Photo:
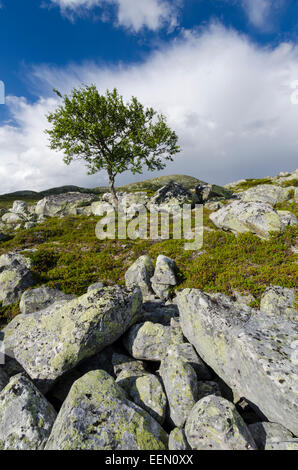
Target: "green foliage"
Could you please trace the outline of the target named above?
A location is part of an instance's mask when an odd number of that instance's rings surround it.
[[[294,187],[298,187],[298,179],[297,178],[287,181],[283,182],[282,185],[284,187],[288,187],[292,186]]]
[[[4,326],[10,322],[14,317],[20,313],[19,305],[18,303],[12,304],[8,306],[3,306],[1,301],[0,303],[0,329],[3,325]]]
[[[45,131],[49,136],[51,149],[63,151],[65,164],[69,164],[76,159],[84,159],[91,175],[101,170],[106,170],[109,176],[110,186],[113,193],[115,176],[129,169],[133,174],[142,172],[144,164],[150,171],[164,169],[166,160],[173,160],[173,155],[180,151],[176,133],[167,126],[165,117],[157,112],[152,108],[145,108],[134,96],[129,103],[124,103],[123,98],[116,89],[112,91],[107,90],[105,95],[100,95],[95,85],[91,85],[72,90],[70,96],[64,95],[62,104],[53,112],[46,117],[53,128]],[[60,92],[55,92],[61,97]]]

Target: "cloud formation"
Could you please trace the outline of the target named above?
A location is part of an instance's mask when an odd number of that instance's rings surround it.
[[[243,35],[219,25],[213,25],[199,33],[188,31],[178,40],[163,46],[142,63],[124,66],[104,67],[92,63],[64,68],[37,67],[34,71],[35,80],[40,83],[40,99],[34,104],[27,103],[23,98],[9,97],[7,103],[17,124],[0,126],[0,144],[3,156],[0,161],[1,193],[24,188],[39,190],[64,184],[76,184],[89,187],[106,184],[103,173],[87,177],[85,167],[79,163],[67,167],[62,162],[62,156],[48,149],[43,131],[47,124],[44,114],[55,107],[57,103],[50,92],[53,86],[65,93],[82,82],[96,84],[101,92],[116,86],[126,99],[134,95],[146,105],[150,105],[167,115],[170,126],[178,133],[182,150],[161,174],[182,173],[192,175],[207,181],[222,184],[245,177],[262,177],[297,168],[298,147],[298,106],[291,103],[292,82],[298,79],[298,45],[284,43],[273,49],[258,47]],[[117,183],[131,182],[137,178],[128,173],[118,178]],[[140,179],[159,175],[146,172]]]
[[[172,1],[164,0],[51,0],[52,4],[58,5],[63,13],[67,14],[75,12],[79,14],[84,11],[93,9],[95,7],[100,7],[104,9],[111,6],[116,7],[117,17],[117,24],[133,31],[138,32],[145,27],[151,30],[155,31],[165,25],[173,27],[177,24],[177,0]]]
[[[244,8],[247,14],[249,20],[254,26],[258,28],[262,28],[266,27],[269,20],[270,20],[273,8],[274,7],[273,0],[241,0]],[[279,1],[275,1],[275,7],[278,2]]]

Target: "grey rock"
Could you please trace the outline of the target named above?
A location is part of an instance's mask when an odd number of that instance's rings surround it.
[[[298,449],[298,439],[296,438],[297,439],[286,440],[288,441],[276,442],[272,442],[268,443],[266,450],[278,450],[297,451]]]
[[[192,449],[197,450],[255,450],[256,446],[248,428],[233,404],[221,397],[213,395],[209,395],[196,403],[187,420],[185,428],[185,433],[188,441]]]
[[[196,373],[190,364],[180,359],[174,354],[173,355],[170,347],[161,363],[159,371],[163,381],[169,403],[170,417],[175,426],[182,428],[185,422],[197,400],[198,396],[198,382]]]
[[[198,203],[201,204],[211,200],[225,199],[229,199],[233,197],[233,192],[230,190],[226,188],[219,186],[201,182],[195,187],[195,191],[198,199]]]
[[[289,188],[283,188],[279,186],[268,184],[262,184],[251,188],[239,194],[242,201],[247,202],[260,202],[267,203],[274,206],[278,203],[284,202],[290,199],[290,195],[291,191]]]
[[[155,323],[159,323],[165,325],[170,325],[171,319],[173,318],[177,318],[179,314],[178,307],[174,304],[165,305],[162,301],[154,302],[148,301],[143,302],[143,308],[142,317],[145,321],[149,321]]]
[[[257,422],[248,426],[254,440],[259,450],[268,450],[269,444],[276,443],[284,441],[290,441],[293,437],[290,431],[285,428],[279,424],[275,423],[265,422]]]
[[[176,273],[176,266],[175,262],[171,259],[163,255],[159,255],[157,259],[155,268],[154,275],[151,279],[152,287],[153,291],[163,300],[167,300],[169,298],[170,288],[171,286],[175,286],[177,283],[176,276],[175,271]]]
[[[171,181],[166,185],[159,189],[150,200],[151,205],[160,206],[175,205],[190,204],[194,201],[194,196],[192,192],[182,186],[181,184]]]
[[[171,432],[169,436],[169,450],[171,451],[175,451],[175,450],[179,451],[190,450],[190,447],[187,441],[184,430],[179,428],[174,428]]]
[[[203,380],[208,380],[212,377],[207,367],[201,359],[197,354],[193,346],[189,343],[183,343],[185,342],[179,344],[171,345],[171,355],[181,360],[186,363],[190,364],[195,371],[197,375],[198,380],[202,381]]]
[[[124,392],[106,372],[98,370],[88,373],[74,383],[67,398],[63,404],[52,430],[51,435],[46,446],[46,450],[159,450],[165,450],[167,445],[168,437],[158,423],[145,411],[127,399]]]
[[[281,223],[282,231],[283,231],[289,226],[296,226],[298,223],[298,221],[295,215],[289,211],[285,211],[277,210],[277,214],[279,215]]]
[[[65,294],[59,290],[50,288],[46,286],[42,286],[35,289],[25,291],[22,295],[20,302],[20,307],[21,313],[26,314],[33,313],[45,309],[56,302],[60,302],[61,307],[63,305],[63,301],[67,302],[74,299],[76,297],[73,295]]]
[[[151,258],[145,255],[138,258],[130,267],[125,274],[125,282],[127,287],[139,286],[141,289],[144,298],[145,297],[153,293],[150,280],[154,273],[154,267]]]
[[[90,292],[69,302],[59,309],[45,315],[38,312],[31,314],[17,316],[4,330],[4,342],[6,351],[10,351],[42,391],[47,391],[61,375],[73,368],[83,360],[94,355],[113,343],[138,319],[141,308],[142,297],[139,288],[129,289],[114,286]]]
[[[33,274],[30,269],[32,263],[28,259],[21,255],[13,253],[8,253],[0,257],[0,300],[4,306],[11,304],[16,302],[24,291],[36,283]]]
[[[292,289],[279,286],[272,286],[267,288],[262,296],[260,305],[260,309],[270,315],[280,315],[285,316],[293,320],[296,319],[297,321],[297,311],[294,306],[295,298],[295,288]]]
[[[56,412],[29,379],[23,375],[20,374],[13,377],[5,388],[0,393],[0,449],[5,450],[43,450],[49,436],[56,417]]]
[[[137,359],[153,361],[160,361],[163,357],[171,340],[171,329],[170,327],[150,322],[133,325],[128,332],[124,335],[123,342],[126,349],[133,358]]]
[[[93,290],[101,289],[105,287],[105,283],[104,283],[100,281],[98,282],[97,282],[93,284],[88,287],[87,292],[89,292]]]
[[[46,217],[53,217],[71,215],[76,215],[78,208],[84,204],[90,204],[97,197],[94,195],[81,193],[79,192],[69,192],[56,195],[47,196],[38,202],[35,208],[35,212],[37,216]]]
[[[298,345],[297,324],[282,317],[273,316],[234,303],[225,297],[211,296],[195,289],[186,289],[178,294],[178,305],[180,313],[180,320],[184,334],[190,343],[194,345],[200,357],[241,397],[245,397],[271,421],[281,424],[297,435],[298,431],[298,423],[296,418],[298,411],[297,393],[298,379],[297,373],[298,355]]]

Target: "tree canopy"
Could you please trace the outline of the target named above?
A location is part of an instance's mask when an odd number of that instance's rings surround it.
[[[93,174],[101,170],[106,170],[108,174],[110,187],[115,205],[118,203],[114,184],[116,175],[128,170],[134,174],[141,173],[144,166],[150,171],[164,169],[167,161],[172,161],[174,155],[180,151],[177,134],[168,127],[165,116],[156,112],[152,107],[145,107],[134,97],[126,104],[116,88],[101,95],[95,85],[85,86],[73,89],[70,94],[62,96],[58,90],[54,90],[63,101],[54,112],[47,115],[48,122],[53,126],[45,131],[49,136],[50,148],[64,152],[64,163],[69,164],[74,160],[81,159],[85,161],[88,168],[88,173]]]

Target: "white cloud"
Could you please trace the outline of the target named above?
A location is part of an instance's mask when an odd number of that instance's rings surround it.
[[[259,28],[262,28],[266,26],[269,19],[271,15],[273,7],[273,0],[242,0],[243,6],[248,16],[250,22],[255,26]]]
[[[164,0],[51,0],[52,3],[58,5],[63,13],[69,14],[74,12],[78,13],[98,7],[105,8],[111,6],[115,6],[117,11],[117,19],[118,25],[123,26],[136,32],[140,31],[144,27],[155,31],[164,25],[168,25],[172,27],[177,24],[177,0],[172,1]]]
[[[275,49],[261,48],[253,44],[244,36],[220,26],[213,26],[198,34],[189,31],[180,39],[152,54],[144,63],[127,66],[102,67],[92,63],[60,69],[41,67],[34,70],[35,79],[41,83],[40,95],[46,97],[53,86],[64,92],[81,83],[96,83],[100,91],[116,86],[127,100],[134,95],[147,105],[151,105],[167,115],[170,124],[178,133],[183,151],[175,159],[161,174],[183,173],[195,176],[204,180],[221,184],[245,177],[261,177],[296,168],[298,151],[298,107],[291,103],[292,82],[298,79],[298,45],[282,44]],[[103,175],[85,176],[86,171],[81,163],[67,167],[62,162],[62,156],[47,149],[44,129],[47,125],[44,114],[57,103],[52,98],[42,98],[35,104],[30,104],[19,98],[8,98],[8,104],[18,125],[0,127],[0,142],[1,150],[0,171],[2,192],[20,189],[40,189],[65,184],[77,184],[90,187],[104,184]],[[133,181],[136,177],[126,174],[118,178],[117,183]],[[154,175],[146,172],[140,179]]]

